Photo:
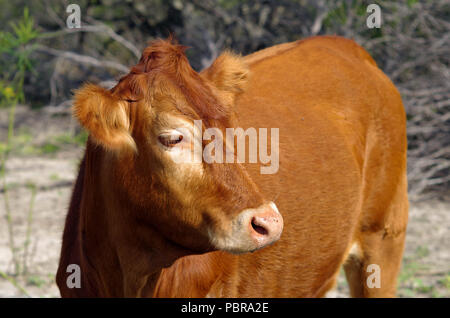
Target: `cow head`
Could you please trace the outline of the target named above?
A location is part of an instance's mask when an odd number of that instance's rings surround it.
[[[180,157],[191,153],[194,145],[206,146],[201,135],[207,127],[216,127],[222,131],[234,125],[233,105],[236,96],[244,90],[249,71],[240,58],[230,53],[224,53],[207,69],[201,73],[195,72],[189,65],[182,46],[160,40],[145,49],[139,63],[110,91],[90,83],[78,90],[75,97],[74,112],[79,121],[90,132],[90,142],[104,149],[106,163],[110,168],[105,183],[114,187],[126,210],[121,217],[135,220],[154,229],[165,239],[193,252],[203,252],[216,249],[239,253],[257,250],[278,240],[283,229],[283,220],[274,203],[265,200],[242,166],[237,163],[212,163],[179,161]],[[202,126],[196,128],[193,120],[202,120]]]

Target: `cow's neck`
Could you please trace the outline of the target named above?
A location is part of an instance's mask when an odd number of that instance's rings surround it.
[[[119,269],[120,265],[114,250],[114,246],[109,238],[107,218],[107,213],[105,205],[105,199],[101,190],[101,163],[103,155],[103,151],[88,141],[85,154],[84,165],[84,175],[83,188],[80,209],[79,230],[78,235],[81,271],[83,279],[82,286],[87,286],[84,288],[87,295],[91,294],[91,289],[95,290],[95,296],[106,297],[118,297],[122,295],[122,277]]]
[[[237,260],[236,256],[218,251],[216,252],[211,252],[199,255],[191,255],[179,258],[169,268],[164,268],[159,278],[152,295],[156,297],[173,298],[183,298],[192,297],[196,298],[207,297],[225,297],[227,293],[225,280],[229,280],[233,272],[236,272]]]

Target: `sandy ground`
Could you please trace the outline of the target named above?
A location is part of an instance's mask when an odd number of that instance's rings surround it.
[[[27,275],[12,277],[31,297],[59,297],[59,293],[53,279],[57,268],[60,249],[62,231],[73,182],[76,175],[78,162],[82,154],[82,147],[74,144],[61,146],[58,150],[44,154],[24,154],[19,150],[11,155],[7,163],[6,180],[9,187],[9,200],[12,213],[15,244],[22,253],[26,234],[26,226],[32,193],[29,184],[34,184],[37,190],[33,208],[29,249],[27,260],[29,270]],[[402,271],[399,277],[398,293],[400,297],[450,297],[450,198],[438,200],[411,203],[410,216]],[[17,111],[17,136],[23,131],[31,132],[32,139],[27,142],[38,148],[51,136],[66,134],[72,125],[69,116],[56,116],[30,110],[21,106]],[[10,274],[14,270],[8,240],[7,223],[5,219],[4,191],[3,184],[0,188],[0,271]],[[26,295],[9,281],[0,277],[0,297],[22,297]],[[340,274],[336,297],[348,297],[348,289],[343,275]],[[6,134],[7,113],[0,109],[0,141]]]

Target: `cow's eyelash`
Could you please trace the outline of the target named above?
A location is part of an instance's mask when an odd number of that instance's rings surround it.
[[[180,134],[177,138],[174,139],[173,140],[171,135],[160,135],[158,138],[159,142],[165,146],[168,147],[172,147],[179,143],[183,140],[184,136]]]

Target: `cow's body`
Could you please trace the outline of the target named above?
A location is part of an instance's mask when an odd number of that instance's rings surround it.
[[[197,255],[177,256],[174,263],[158,265],[163,269],[152,276],[145,275],[145,270],[137,265],[135,271],[142,272],[138,296],[180,297],[323,297],[334,285],[340,266],[344,264],[352,296],[394,296],[398,271],[401,263],[408,211],[406,172],[406,149],[405,116],[400,96],[394,86],[364,50],[351,41],[335,37],[317,37],[302,41],[276,46],[244,57],[250,68],[251,75],[246,92],[237,98],[236,113],[240,127],[278,127],[280,134],[280,168],[276,174],[260,174],[260,165],[246,164],[246,169],[265,197],[275,202],[284,218],[284,231],[279,241],[256,252],[236,255],[218,251]],[[88,144],[85,160],[82,163],[66,224],[58,280],[62,296],[114,296],[133,295],[123,285],[124,268],[101,228],[125,226],[127,224],[110,224],[103,216],[83,216],[82,205],[90,205],[92,210],[101,210],[106,185],[100,183],[100,175],[110,173],[107,167],[98,166],[103,151]],[[69,289],[65,286],[66,266],[73,263],[82,265],[82,289]],[[366,272],[369,264],[377,264],[381,271],[381,288],[369,288],[365,280],[373,272]],[[136,264],[140,264],[144,255],[134,255]],[[91,184],[89,195],[82,187]],[[83,235],[80,224],[85,224]]]

